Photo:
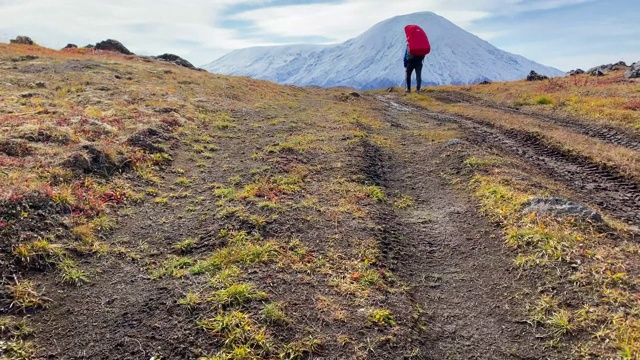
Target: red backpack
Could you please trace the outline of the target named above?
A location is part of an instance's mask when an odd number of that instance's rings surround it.
[[[408,44],[409,54],[413,56],[424,56],[430,53],[431,47],[427,36],[423,29],[416,25],[406,25],[405,30],[406,37]]]

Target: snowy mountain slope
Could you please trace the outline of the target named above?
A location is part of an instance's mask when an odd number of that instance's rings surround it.
[[[485,80],[494,81],[516,80],[524,78],[531,70],[550,76],[561,76],[565,72],[536,63],[521,56],[502,51],[489,43],[462,29],[442,17],[428,11],[391,18],[378,24],[358,37],[336,45],[294,45],[271,47],[259,47],[236,50],[202,67],[212,72],[252,77],[287,84],[303,86],[314,85],[326,87],[345,86],[361,89],[372,89],[398,85],[403,81],[403,71],[402,58],[406,44],[404,26],[408,24],[418,24],[428,33],[433,51],[426,57],[423,78],[427,84],[465,84],[481,82]]]

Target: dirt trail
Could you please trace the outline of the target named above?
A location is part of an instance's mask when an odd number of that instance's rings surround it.
[[[386,209],[377,215],[383,225],[380,231],[387,266],[410,287],[409,293],[413,303],[416,327],[426,326],[421,339],[424,359],[525,359],[554,358],[535,337],[534,330],[520,322],[515,310],[518,306],[513,299],[514,292],[528,285],[521,280],[517,280],[512,267],[512,255],[505,251],[500,233],[485,219],[478,215],[477,206],[467,194],[453,188],[440,174],[460,166],[461,159],[443,144],[425,146],[424,140],[410,134],[410,130],[421,130],[429,120],[416,122],[412,116],[413,110],[397,103],[383,100],[385,119],[392,127],[378,133],[401,143],[393,151],[375,146],[367,141],[363,142],[365,173],[371,181],[384,188],[386,192],[407,195],[414,199],[414,204],[406,209]]]
[[[419,113],[425,117],[439,122],[455,124],[464,129],[468,136],[475,141],[519,157],[541,169],[552,177],[561,180],[585,201],[599,207],[611,215],[633,226],[640,224],[640,187],[638,183],[622,174],[615,168],[601,164],[597,164],[583,156],[566,152],[547,143],[537,135],[511,129],[502,129],[482,119],[439,113],[411,106],[394,97],[378,97],[383,101],[399,111]]]
[[[474,104],[505,112],[527,116],[536,118],[552,124],[563,126],[577,133],[596,138],[608,143],[625,147],[634,150],[640,151],[640,134],[616,127],[608,126],[601,124],[597,126],[586,124],[575,119],[559,116],[552,116],[535,113],[499,104],[484,100],[470,94],[459,92],[434,92],[429,94],[432,98],[445,103],[465,103]]]

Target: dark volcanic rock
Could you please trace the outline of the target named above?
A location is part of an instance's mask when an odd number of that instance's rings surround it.
[[[104,41],[100,42],[95,45],[95,49],[116,52],[121,53],[127,55],[135,55],[127,49],[123,44],[116,40],[110,39]]]
[[[95,46],[93,44],[89,44],[84,47],[88,49],[93,49]]]
[[[527,81],[538,81],[545,80],[549,79],[549,77],[544,75],[541,75],[532,70],[527,77]]]
[[[11,59],[12,62],[16,62],[29,61],[39,59],[39,57],[34,55],[23,55],[25,56],[21,56],[12,58]]]
[[[170,54],[166,53],[166,54],[161,55],[154,57],[154,58],[158,60],[167,62],[192,69],[196,69],[194,68],[196,67],[186,60],[174,54]]]
[[[612,65],[611,69],[614,71],[626,70],[630,67],[623,61],[619,61],[618,63]]]
[[[35,44],[33,40],[30,38],[26,36],[18,36],[14,39],[10,40],[10,43],[13,44],[34,45]]]
[[[70,44],[68,44],[62,49],[71,49],[78,48],[78,46],[74,44],[68,43]]]
[[[524,213],[532,213],[534,212],[538,214],[549,215],[564,217],[572,217],[596,223],[602,223],[603,221],[602,216],[598,213],[582,204],[571,201],[561,198],[535,198],[524,204]]]
[[[625,72],[625,77],[628,78],[640,78],[640,61],[631,65],[629,69]]]
[[[624,61],[620,61],[614,64],[607,64],[594,67],[586,71],[589,75],[594,76],[603,76],[613,71],[624,71],[629,69],[629,68]]]
[[[585,73],[585,71],[579,68],[578,69],[572,70],[568,73],[568,75],[573,76],[580,75]]]

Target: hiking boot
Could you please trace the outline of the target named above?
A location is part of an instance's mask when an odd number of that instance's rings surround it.
[[[416,92],[417,93],[421,93],[421,89],[417,89]]]
[[[405,93],[411,93],[411,91],[412,90],[409,89],[405,90]]]

